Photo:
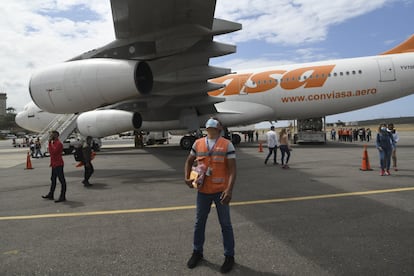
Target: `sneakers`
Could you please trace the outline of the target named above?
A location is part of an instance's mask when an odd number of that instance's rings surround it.
[[[49,194],[45,195],[42,195],[42,198],[50,200],[54,200],[54,199],[53,195]]]
[[[64,197],[60,197],[59,199],[54,201],[55,203],[64,202],[66,201],[66,198]]]
[[[286,164],[281,166],[283,167],[281,168],[285,169],[289,169],[290,167]]]
[[[227,273],[231,271],[234,265],[235,261],[233,256],[225,256],[225,260],[220,269],[220,272],[223,273]],[[191,257],[188,261],[187,263],[187,267],[191,269],[195,268],[203,258],[203,254],[202,254],[198,252],[193,252],[192,256]]]
[[[83,180],[82,183],[83,183],[85,187],[90,187],[93,185],[91,184],[90,184],[88,180]]]
[[[389,170],[381,170],[380,172],[380,176],[385,176],[383,175],[387,176],[391,175]]]
[[[199,262],[203,259],[203,254],[197,252],[193,252],[192,256],[191,257],[188,261],[187,263],[187,267],[191,269],[197,266]]]
[[[234,265],[234,257],[232,256],[225,256],[225,260],[222,266],[221,267],[220,272],[223,273],[227,273],[231,271]]]

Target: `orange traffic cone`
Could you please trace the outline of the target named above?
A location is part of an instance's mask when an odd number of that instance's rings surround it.
[[[257,151],[262,152],[263,152],[263,149],[262,144],[263,143],[259,142],[259,150]]]
[[[31,161],[29,151],[27,154],[26,167],[25,169],[33,169]]]
[[[372,170],[370,166],[367,150],[367,146],[365,145],[364,144],[364,148],[362,160],[362,164],[360,170],[365,171],[370,171]]]

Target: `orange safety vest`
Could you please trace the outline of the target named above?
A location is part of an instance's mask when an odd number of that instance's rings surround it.
[[[205,168],[211,168],[211,176],[205,176],[204,183],[199,189],[199,191],[206,194],[210,194],[222,192],[226,189],[228,185],[229,175],[227,164],[227,150],[229,142],[228,140],[222,137],[219,137],[211,151],[209,151],[207,146],[206,137],[196,140],[195,145],[196,155],[196,159],[199,164],[202,163],[207,167]]]

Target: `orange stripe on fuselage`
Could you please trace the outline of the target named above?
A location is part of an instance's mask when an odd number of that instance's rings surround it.
[[[293,90],[301,87],[308,88],[322,87],[335,66],[336,65],[321,65],[319,66],[313,66],[294,69],[290,71],[282,70],[273,70],[256,73],[232,74],[211,80],[211,82],[223,84],[227,84],[224,88],[207,93],[211,96],[225,96],[236,95],[246,93],[259,93],[268,91],[278,86],[285,90]],[[305,78],[303,74],[310,72],[309,76]],[[280,78],[284,81],[279,82]]]

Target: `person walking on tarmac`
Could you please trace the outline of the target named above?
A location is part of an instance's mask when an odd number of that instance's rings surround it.
[[[388,130],[386,124],[381,124],[379,127],[376,139],[376,148],[377,148],[379,152],[381,169],[380,175],[382,176],[386,175],[390,175],[390,170],[389,172],[390,167],[392,150],[393,150],[394,146],[394,139],[392,135]]]
[[[83,146],[82,149],[83,160],[84,166],[84,179],[82,182],[86,188],[87,187],[93,186],[89,182],[90,177],[91,177],[94,172],[94,168],[91,162],[92,149],[92,145],[93,139],[91,136],[87,136],[86,141]]]
[[[393,123],[389,123],[388,125],[388,129],[391,133],[393,137],[394,141],[394,147],[393,147],[391,156],[392,160],[392,165],[394,170],[397,171],[398,171],[397,164],[397,153],[396,155],[397,144],[399,140],[399,136],[398,133],[394,127],[394,125]]]
[[[276,160],[277,160],[277,147],[279,143],[278,140],[275,130],[275,126],[271,126],[270,130],[266,133],[267,141],[269,152],[264,162],[266,165],[273,152],[274,155],[273,162],[274,165],[278,164]]]
[[[48,146],[50,157],[50,167],[52,167],[51,180],[51,185],[49,193],[46,195],[42,196],[42,198],[52,200],[54,199],[54,192],[56,187],[57,177],[61,184],[61,192],[58,200],[55,200],[56,203],[66,201],[66,182],[63,169],[64,163],[62,156],[63,149],[63,145],[59,139],[59,132],[55,131],[52,131],[49,138],[49,142]]]
[[[236,159],[235,149],[232,143],[220,135],[222,127],[218,120],[211,118],[206,123],[206,127],[208,135],[195,141],[185,163],[184,173],[185,183],[191,188],[193,188],[193,181],[190,177],[194,161],[197,160],[198,166],[205,166],[204,182],[198,188],[196,206],[196,218],[193,243],[193,252],[191,257],[187,263],[188,268],[193,269],[203,258],[203,247],[205,239],[205,229],[208,216],[213,201],[215,204],[222,232],[225,260],[221,268],[221,273],[227,273],[233,268],[234,262],[234,236],[230,216],[230,208],[229,203],[232,198],[232,191],[235,183],[236,175]]]
[[[285,128],[284,128],[280,131],[279,138],[280,144],[281,158],[282,168],[287,169],[289,168],[288,164],[290,157],[290,153],[291,149],[289,145],[288,136],[287,132]],[[286,161],[285,158],[285,154],[286,156]]]

